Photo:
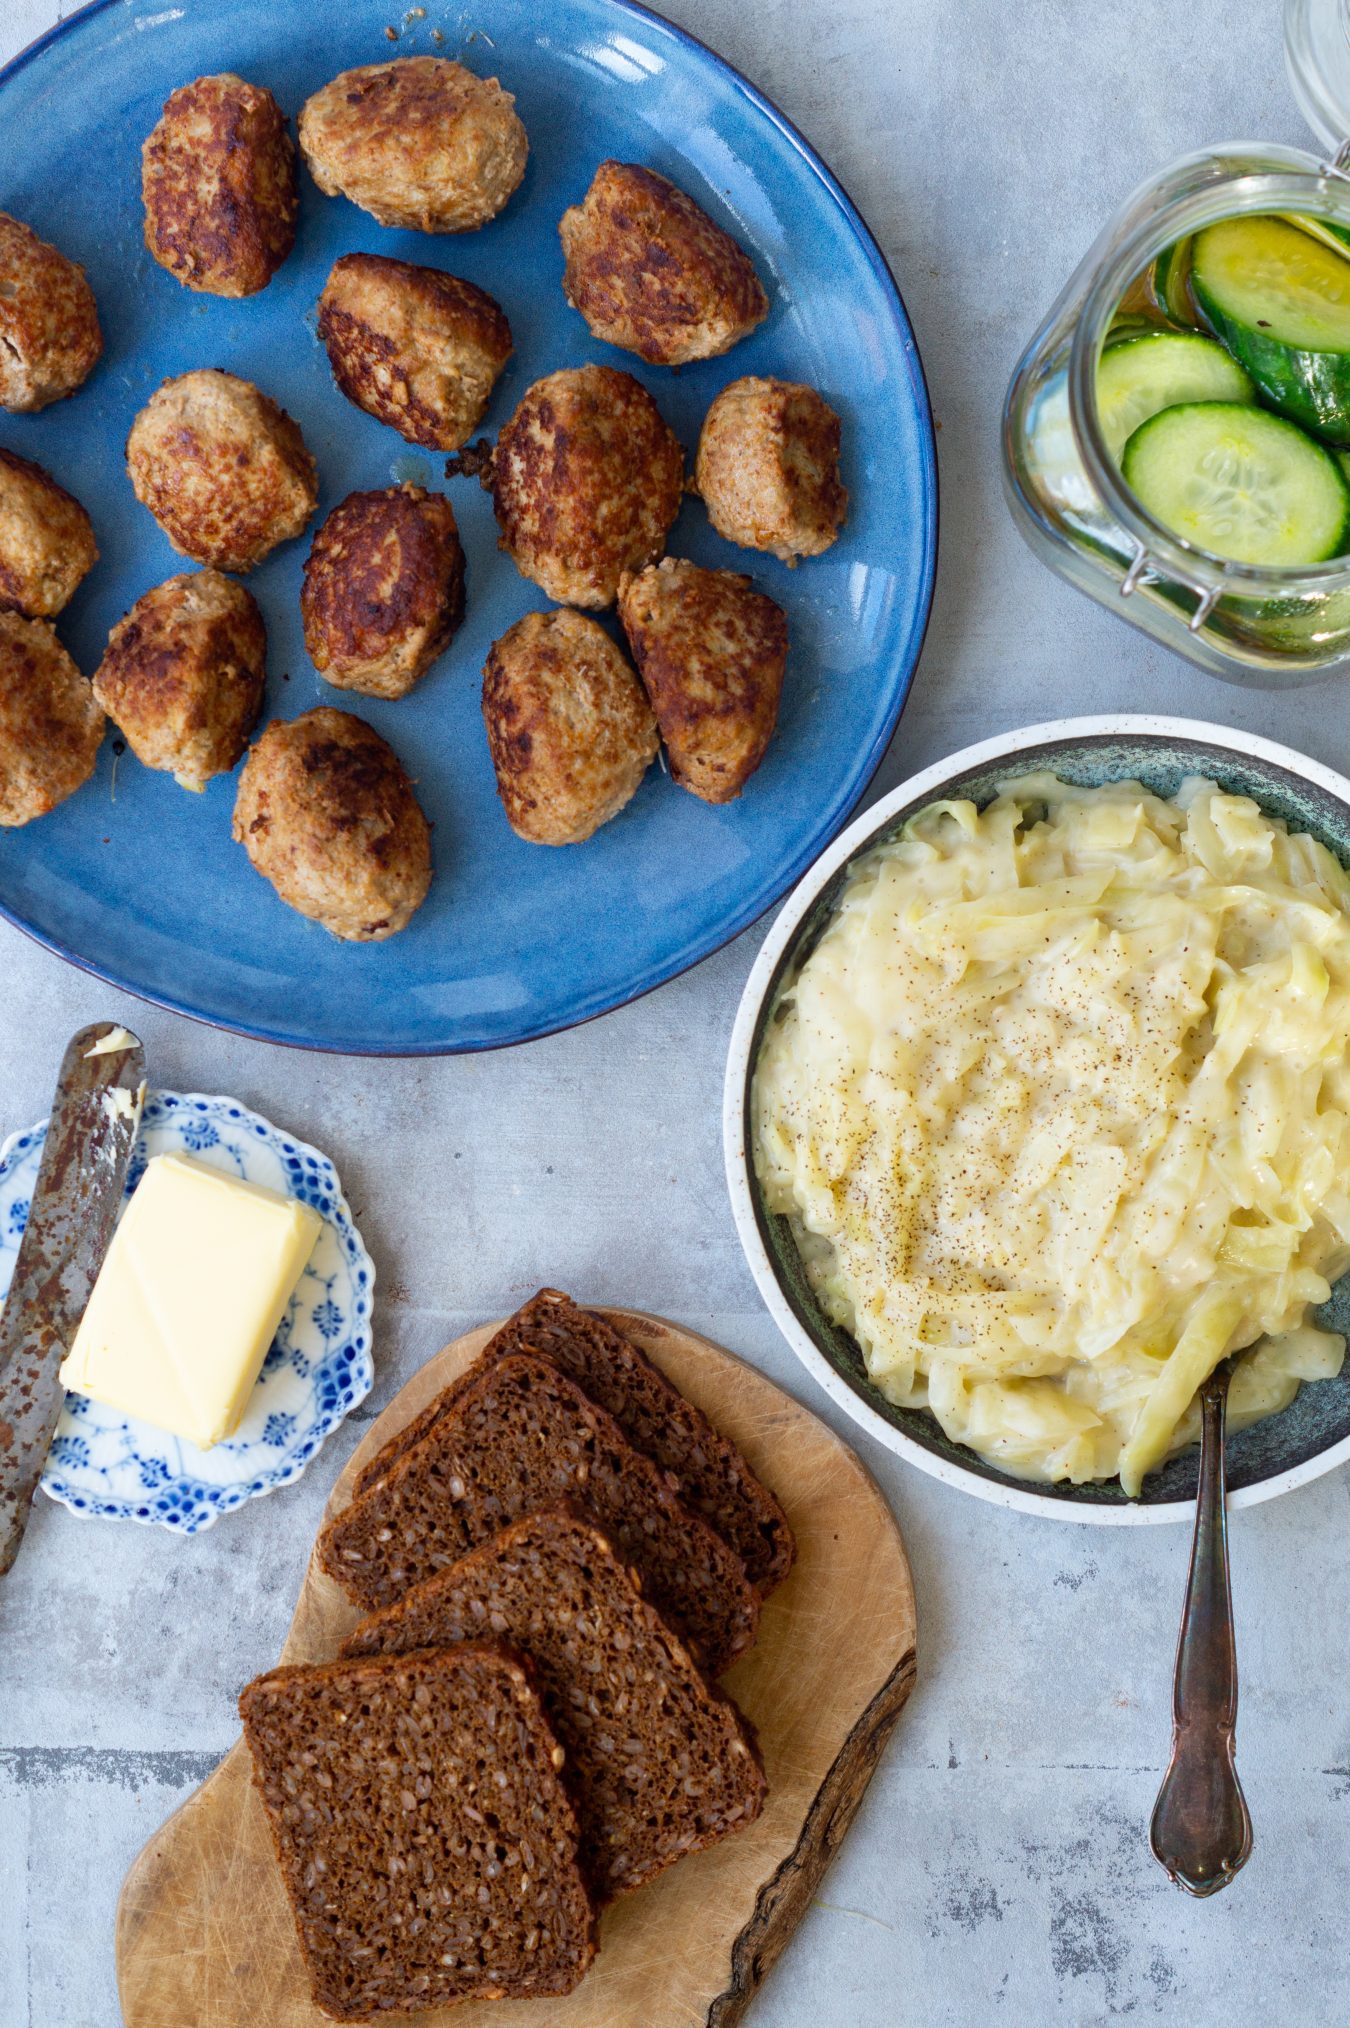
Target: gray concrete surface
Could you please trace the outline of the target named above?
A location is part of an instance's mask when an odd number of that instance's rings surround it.
[[[757,2028],[980,2028],[984,2025],[1350,2023],[1343,1926],[1350,1893],[1350,1480],[1342,1473],[1236,1520],[1233,1539],[1244,1686],[1239,1754],[1257,1831],[1256,1855],[1233,1890],[1199,1905],[1170,1888],[1148,1855],[1144,1834],[1168,1741],[1168,1683],[1187,1544],[1172,1530],[1090,1532],[1003,1514],[926,1479],[858,1437],[904,1528],[919,1590],[922,1650],[919,1689],[843,1853],[752,2015]],[[1000,500],[995,425],[1014,356],[1111,207],[1146,172],[1192,145],[1241,136],[1304,140],[1284,79],[1275,0],[1137,0],[1111,9],[1076,0],[836,0],[668,0],[668,10],[750,74],[810,136],[852,191],[892,259],[918,333],[940,425],[944,544],[936,611],[917,686],[876,790],[974,737],[1069,709],[1166,708],[1273,735],[1344,766],[1350,703],[1338,684],[1283,697],[1229,689],[1191,670],[1054,581],[1022,548]],[[333,1152],[379,1265],[377,1410],[419,1362],[462,1327],[511,1306],[545,1276],[590,1298],[630,1300],[687,1322],[739,1350],[840,1427],[762,1313],[724,1204],[717,1109],[725,1042],[757,932],[643,1003],[579,1032],[491,1059],[350,1065],[238,1042],[124,1001],[0,927],[0,1132],[42,1115],[65,1036],[96,1015],[128,1019],[145,1038],[158,1083],[231,1092]],[[363,1423],[355,1419],[298,1486],[249,1507],[197,1541],[73,1519],[40,1501],[24,1556],[0,1597],[0,2023],[3,2028],[113,2028],[112,1917],[118,1881],[137,1848],[234,1739],[236,1689],[276,1654],[325,1492]],[[0,0],[0,59],[51,23],[54,0]]]

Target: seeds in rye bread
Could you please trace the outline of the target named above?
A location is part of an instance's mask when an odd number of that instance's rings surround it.
[[[388,1604],[526,1512],[561,1498],[581,1497],[626,1559],[638,1565],[651,1602],[690,1644],[708,1673],[719,1674],[755,1639],[759,1603],[736,1553],[678,1498],[675,1481],[629,1443],[615,1421],[551,1362],[528,1353],[501,1359],[474,1377],[417,1445],[378,1483],[332,1520],[319,1537],[320,1563],[367,1611]]]
[[[278,1668],[250,1683],[239,1700],[245,1732],[317,2006],[338,2021],[452,2004],[461,1999],[564,1994],[580,1982],[595,1952],[594,1914],[577,1865],[576,1821],[557,1773],[562,1753],[543,1715],[525,1663],[503,1647],[473,1645],[438,1651]]]
[[[681,1498],[738,1552],[755,1587],[765,1596],[786,1576],[796,1552],[791,1530],[779,1502],[755,1475],[743,1456],[633,1342],[597,1314],[580,1308],[563,1292],[545,1287],[511,1317],[489,1343],[473,1367],[383,1447],[357,1477],[357,1492],[366,1493],[434,1424],[456,1397],[492,1361],[525,1349],[548,1357],[614,1418],[631,1443],[678,1479]]]
[[[647,1601],[606,1535],[579,1507],[565,1502],[527,1516],[359,1626],[344,1643],[343,1654],[389,1653],[483,1638],[506,1639],[533,1663],[548,1719],[566,1751],[565,1778],[580,1820],[582,1868],[598,1901],[635,1889],[679,1858],[741,1829],[759,1815],[765,1792],[764,1775],[747,1729],[731,1701],[704,1682],[690,1654]]]

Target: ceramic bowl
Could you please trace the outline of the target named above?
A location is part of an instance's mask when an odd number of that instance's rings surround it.
[[[946,1436],[929,1412],[893,1407],[868,1380],[857,1343],[825,1318],[814,1298],[786,1220],[763,1208],[751,1155],[748,1094],[764,1026],[781,984],[808,956],[833,910],[851,864],[933,800],[960,796],[987,803],[1003,778],[1035,769],[1052,769],[1071,782],[1092,786],[1128,778],[1170,797],[1187,775],[1203,774],[1230,791],[1249,796],[1293,829],[1306,830],[1350,865],[1350,780],[1282,745],[1210,724],[1171,718],[1127,715],[1051,721],[972,745],[901,784],[842,833],[799,885],[776,920],[748,980],[733,1031],[724,1092],[724,1144],[730,1195],[742,1245],[765,1302],[799,1358],[830,1396],[879,1442],[935,1477],[1007,1508],[1073,1521],[1132,1524],[1193,1519],[1197,1450],[1184,1451],[1146,1479],[1140,1499],[1129,1500],[1116,1482],[1041,1487],[1015,1478]],[[1339,1378],[1304,1385],[1290,1408],[1229,1438],[1227,1453],[1232,1506],[1251,1505],[1310,1481],[1350,1457],[1350,1359]],[[1350,1337],[1350,1274],[1340,1282],[1316,1319]]]
[[[371,1317],[375,1269],[356,1229],[331,1160],[229,1098],[160,1092],[147,1096],[124,1190],[129,1199],[152,1155],[178,1153],[309,1203],[325,1222],[234,1436],[206,1450],[80,1395],[67,1395],[41,1481],[43,1491],[79,1516],[123,1519],[194,1535],[242,1503],[292,1482],[373,1383]],[[0,1303],[9,1288],[45,1141],[46,1122],[8,1139],[0,1149]]]

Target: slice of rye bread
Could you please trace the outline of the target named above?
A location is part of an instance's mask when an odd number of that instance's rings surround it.
[[[247,1686],[238,1703],[317,2007],[336,2021],[449,2005],[464,1999],[566,1994],[579,1983],[595,1953],[595,1913],[579,1869],[577,1821],[559,1773],[563,1757],[522,1659],[501,1646],[472,1646],[273,1669]]]
[[[646,1595],[690,1646],[706,1672],[717,1676],[754,1641],[759,1601],[737,1554],[679,1498],[674,1480],[628,1442],[614,1420],[552,1362],[533,1354],[516,1354],[490,1363],[387,1474],[330,1521],[317,1540],[321,1566],[368,1612],[385,1606],[525,1514],[561,1498],[576,1497],[592,1512],[626,1560],[639,1567]]]
[[[359,1626],[342,1646],[346,1655],[388,1653],[482,1639],[503,1639],[532,1662],[547,1716],[565,1751],[564,1779],[578,1812],[583,1872],[598,1903],[637,1888],[678,1859],[739,1830],[759,1816],[765,1795],[764,1773],[751,1735],[731,1701],[705,1683],[688,1651],[648,1602],[602,1530],[577,1506],[561,1503],[527,1516]]]
[[[580,1308],[559,1290],[542,1289],[501,1327],[466,1375],[440,1395],[364,1467],[356,1482],[358,1492],[367,1491],[444,1413],[460,1387],[487,1362],[525,1349],[547,1355],[616,1420],[630,1441],[679,1479],[681,1497],[737,1550],[756,1589],[765,1597],[788,1573],[796,1550],[790,1526],[775,1496],[758,1479],[737,1447],[718,1432],[705,1415],[681,1394],[647,1356],[602,1317]]]

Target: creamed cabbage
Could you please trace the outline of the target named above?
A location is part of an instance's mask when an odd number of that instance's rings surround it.
[[[1198,1433],[1197,1388],[1226,1353],[1251,1346],[1231,1384],[1230,1428],[1286,1407],[1302,1382],[1338,1371],[1345,1341],[1306,1321],[1350,1260],[1350,880],[1325,848],[1206,781],[1189,779],[1169,802],[1130,782],[1083,790],[1041,774],[1010,781],[984,812],[964,800],[931,805],[858,863],[818,944],[780,996],[755,1069],[756,1168],[769,1209],[788,1216],[822,1308],[859,1342],[871,1380],[895,1404],[930,1408],[948,1434],[1013,1474],[1042,1481],[1119,1478],[1126,1492]]]

